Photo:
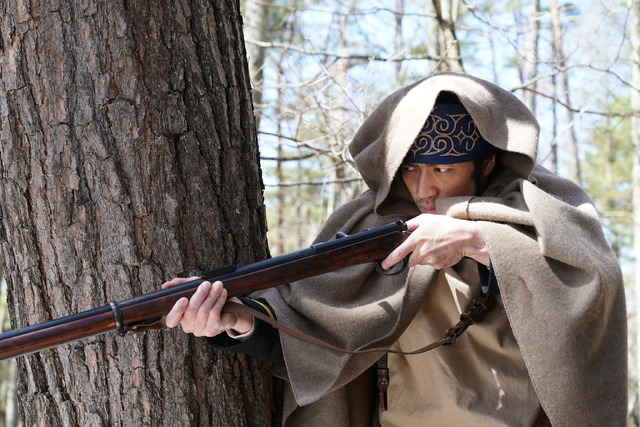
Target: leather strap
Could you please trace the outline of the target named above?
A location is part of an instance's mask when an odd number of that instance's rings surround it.
[[[273,318],[248,306],[233,302],[227,302],[223,308],[225,312],[246,313],[260,319],[283,332],[302,341],[338,352],[350,354],[358,354],[378,352],[383,352],[382,356],[377,363],[377,379],[379,411],[387,411],[387,395],[390,379],[390,374],[387,364],[387,357],[388,353],[407,355],[413,355],[423,353],[444,345],[453,346],[456,341],[468,328],[471,324],[476,323],[487,309],[494,295],[484,293],[473,301],[471,308],[460,315],[460,322],[445,332],[445,337],[417,350],[406,352],[388,349],[384,347],[379,347],[361,350],[349,350],[340,348],[324,341],[284,325]]]
[[[359,354],[381,352],[408,355],[420,354],[426,352],[443,345],[454,345],[456,341],[466,330],[470,325],[478,321],[482,314],[486,311],[493,296],[492,294],[486,294],[478,297],[473,301],[471,309],[461,314],[459,323],[445,332],[445,337],[421,348],[408,352],[389,349],[385,347],[377,347],[360,350],[348,350],[333,345],[327,342],[289,327],[265,314],[245,305],[233,302],[227,302],[222,311],[233,313],[246,313],[267,323],[292,337],[311,344],[338,352],[349,354]]]

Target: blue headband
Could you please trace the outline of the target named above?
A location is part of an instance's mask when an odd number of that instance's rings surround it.
[[[442,103],[436,105],[403,161],[408,164],[451,164],[484,159],[497,152],[497,148],[486,141],[480,134],[471,116],[461,104]]]

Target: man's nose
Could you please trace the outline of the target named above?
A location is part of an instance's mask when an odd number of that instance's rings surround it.
[[[418,182],[418,187],[417,191],[418,191],[419,198],[431,198],[437,196],[437,189],[434,185],[433,180],[431,180],[427,173],[421,173]]]

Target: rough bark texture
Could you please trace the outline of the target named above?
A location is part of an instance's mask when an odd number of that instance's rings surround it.
[[[96,1],[0,1],[1,32],[0,43],[0,236],[14,327],[22,327],[158,289],[169,278],[228,263],[244,264],[267,257],[261,180],[239,8],[236,0]],[[154,425],[271,425],[270,380],[265,365],[242,358],[209,351],[203,342],[173,330],[120,338],[110,334],[19,358],[20,411],[25,425]]]

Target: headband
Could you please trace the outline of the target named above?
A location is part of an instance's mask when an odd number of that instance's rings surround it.
[[[481,136],[471,116],[461,104],[443,103],[436,105],[403,161],[403,163],[413,164],[417,163],[426,164],[450,164],[485,159],[497,152],[497,148],[492,145]]]

